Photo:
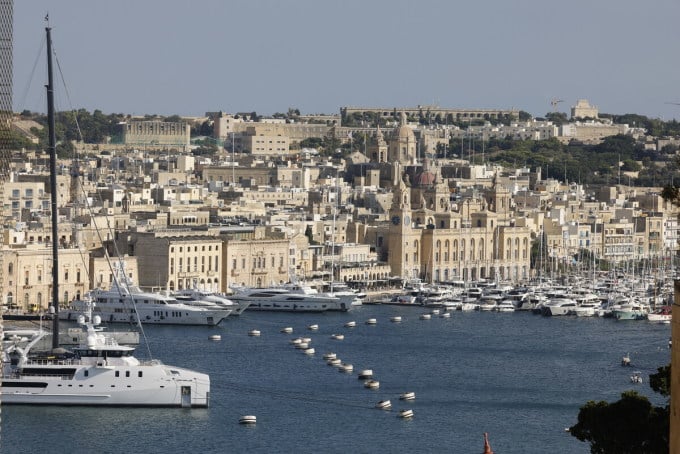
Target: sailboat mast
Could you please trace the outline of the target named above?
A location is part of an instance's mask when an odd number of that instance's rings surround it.
[[[50,158],[50,180],[51,202],[52,252],[52,290],[53,322],[52,347],[56,349],[59,345],[59,296],[58,275],[59,271],[58,260],[58,225],[56,167],[56,140],[54,106],[54,91],[52,61],[52,52],[51,31],[51,27],[46,27],[48,81],[47,90],[48,128],[48,146]]]

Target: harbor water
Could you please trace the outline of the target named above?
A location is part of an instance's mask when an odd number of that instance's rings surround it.
[[[484,431],[489,433],[490,444],[496,454],[521,453],[589,453],[589,446],[568,434],[564,429],[576,423],[579,408],[589,400],[617,401],[623,391],[635,389],[659,405],[665,401],[648,387],[648,375],[671,360],[669,349],[670,325],[597,318],[547,317],[525,313],[453,312],[449,319],[435,314],[428,321],[419,318],[430,309],[366,304],[347,313],[289,314],[245,311],[240,317],[231,317],[217,327],[147,326],[145,332],[153,356],[165,362],[211,374],[211,407],[204,409],[107,408],[2,406],[1,453],[65,452],[264,453],[417,452],[482,453]],[[322,355],[334,351],[341,360],[354,366],[351,375],[327,364]],[[371,369],[380,388],[367,390],[357,376],[362,369]],[[310,337],[315,353],[306,355],[289,342],[296,337]],[[374,409],[376,402],[389,399],[393,403],[390,411]],[[240,416],[256,415],[257,424],[239,425]],[[413,419],[399,419],[400,409],[413,409]],[[642,372],[643,384],[631,383],[632,371]],[[414,401],[399,401],[400,393],[415,392]],[[621,357],[629,354],[633,367],[622,367]],[[137,357],[143,358],[146,348],[140,344]],[[354,329],[343,326],[350,320],[357,321]],[[293,333],[280,333],[283,327],[293,327]],[[253,329],[260,330],[261,336],[248,336]],[[400,324],[389,320],[401,315]],[[375,317],[375,326],[364,323]],[[208,338],[219,333],[219,342]],[[317,323],[317,331],[307,328]]]

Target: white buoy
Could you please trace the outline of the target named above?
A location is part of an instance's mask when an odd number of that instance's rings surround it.
[[[308,337],[302,337],[301,340],[304,343],[308,343],[308,344],[312,342],[312,339]]]
[[[407,392],[400,394],[399,400],[414,400],[415,398],[415,393],[413,392]]]
[[[289,334],[293,332],[293,328],[291,327],[283,327],[285,328],[281,329],[281,333]]]
[[[209,338],[209,340],[214,341],[220,341],[221,339],[221,335],[210,335]]]
[[[398,323],[402,321],[402,317],[400,316],[394,316],[390,318],[390,320],[391,322]]]
[[[257,419],[256,416],[252,415],[244,415],[239,418],[239,423],[242,424],[248,425],[252,424],[256,424]]]
[[[370,389],[378,389],[380,384],[379,385],[379,381],[371,379],[364,381],[364,387]]]
[[[385,410],[391,409],[391,404],[390,400],[381,400],[376,404],[375,408]]]
[[[355,321],[347,321],[344,326],[350,328],[357,326]]]
[[[315,349],[313,348],[308,348],[302,351],[308,355],[313,355],[315,353]]]
[[[296,343],[295,348],[304,350],[305,349],[309,348],[309,344],[306,342],[301,342],[297,344]]]
[[[415,415],[414,414],[413,410],[409,409],[402,409],[404,410],[400,410],[398,415],[400,418],[404,418],[404,419],[413,417]]]
[[[331,366],[340,367],[342,362],[341,361],[339,358],[334,358],[327,360],[327,364]]]
[[[248,334],[250,336],[260,336],[261,334],[262,333],[258,330],[255,329],[251,330],[250,330]]]
[[[318,324],[313,324],[308,326],[308,329],[314,331],[314,330],[318,330],[319,328]]]
[[[302,339],[300,338],[294,338],[294,339],[289,340],[290,344],[296,345],[302,343]]]
[[[353,370],[353,365],[351,364],[341,364],[340,369],[341,372],[351,373]]]
[[[337,357],[336,353],[330,352],[323,354],[323,359],[325,360],[329,360],[336,359]]]
[[[373,325],[377,324],[377,320],[375,318],[371,318],[366,321],[367,326],[368,325]]]
[[[419,318],[422,320],[427,320],[431,319],[431,314],[421,314]]]
[[[445,312],[440,315],[441,318],[449,318],[451,317],[451,313],[447,312]]]
[[[332,333],[331,338],[337,340],[342,340],[344,339],[344,335],[340,334],[333,334]]]
[[[440,311],[439,309],[434,309],[431,311],[432,315],[439,315]]]
[[[372,377],[373,375],[373,371],[370,369],[364,369],[359,372],[358,377],[360,379],[368,379]]]

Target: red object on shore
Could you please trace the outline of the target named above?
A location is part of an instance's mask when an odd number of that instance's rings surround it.
[[[488,433],[485,432],[484,435],[484,450],[483,454],[494,454],[494,453],[491,448],[488,441]]]

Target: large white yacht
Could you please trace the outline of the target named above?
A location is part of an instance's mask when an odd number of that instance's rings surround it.
[[[288,284],[283,286],[264,288],[232,287],[234,294],[230,295],[230,299],[237,303],[245,302],[249,303],[248,310],[273,311],[302,312],[343,311],[349,311],[352,306],[352,302],[333,296],[319,293],[297,284]]]
[[[3,349],[2,404],[80,405],[208,407],[209,403],[210,380],[208,375],[182,368],[163,364],[158,360],[141,361],[133,356],[134,347],[119,345],[111,335],[96,327],[101,321],[99,316],[92,316],[91,310],[81,315],[78,321],[84,329],[86,341],[71,352],[62,349],[42,354],[30,351],[49,333],[40,329],[23,348],[17,343],[7,342]]]
[[[164,365],[157,360],[141,361],[133,356],[134,347],[119,345],[112,336],[107,336],[98,326],[101,322],[101,317],[93,314],[94,302],[88,301],[84,308],[85,312],[78,317],[78,322],[86,331],[85,340],[71,352],[59,348],[60,323],[59,310],[59,273],[52,273],[52,309],[55,313],[52,319],[52,349],[42,354],[31,351],[47,333],[41,329],[25,346],[21,346],[22,333],[17,332],[2,344],[2,380],[0,388],[2,404],[116,406],[143,406],[208,407],[210,394],[210,379],[208,375],[179,367]],[[57,238],[58,226],[57,200],[56,143],[54,112],[54,90],[52,70],[52,52],[51,29],[48,25],[46,29],[46,48],[48,72],[47,97],[51,200],[52,211],[51,216],[52,238]],[[52,269],[59,269],[59,250],[57,241],[52,241]],[[124,300],[122,292],[119,297]]]
[[[249,303],[243,302],[238,303],[233,301],[223,294],[195,288],[190,288],[176,291],[171,295],[180,302],[185,304],[196,305],[196,303],[204,303],[203,307],[216,307],[225,309],[229,309],[232,311],[230,315],[240,315],[249,305]]]
[[[90,300],[96,303],[94,311],[95,315],[99,315],[104,322],[111,323],[134,323],[140,322],[146,324],[201,325],[215,326],[231,314],[234,309],[226,307],[193,305],[180,302],[176,298],[153,292],[144,292],[137,286],[132,284],[123,272],[117,272],[113,284],[109,290],[97,289],[90,291],[83,300],[78,300],[71,303],[68,309],[62,309],[59,315],[61,320],[70,320],[75,321],[86,308]]]

